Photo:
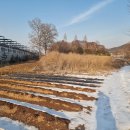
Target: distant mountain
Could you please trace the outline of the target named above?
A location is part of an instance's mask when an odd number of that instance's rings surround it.
[[[124,54],[124,55],[128,53],[129,55],[130,53],[130,42],[128,43],[127,43],[118,47],[116,47],[109,49],[109,52],[113,54]]]

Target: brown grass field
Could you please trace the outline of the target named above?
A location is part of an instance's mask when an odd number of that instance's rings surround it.
[[[56,52],[51,52],[45,56],[41,57],[39,61],[31,61],[27,63],[23,63],[15,65],[7,66],[0,68],[0,74],[19,73],[37,73],[54,74],[58,74],[75,73],[79,74],[80,73],[84,73],[95,74],[101,72],[108,72],[116,68],[117,68],[114,64],[111,56],[103,56],[93,55],[89,55],[71,54],[73,53],[68,54],[64,54]]]
[[[41,58],[39,62],[41,66],[40,70],[48,71],[52,71],[56,73],[87,73],[91,73],[93,74],[97,72],[109,71],[115,68],[112,65],[112,61],[113,63],[111,56],[102,56],[92,55],[88,55],[72,54],[73,53],[67,54],[63,54],[56,52],[52,52],[50,53],[44,57]]]

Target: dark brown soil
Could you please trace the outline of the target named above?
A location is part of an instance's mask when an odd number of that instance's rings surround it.
[[[15,100],[22,101],[30,103],[35,104],[42,106],[43,106],[53,109],[58,110],[73,111],[80,111],[84,108],[80,105],[76,104],[63,101],[55,99],[48,98],[46,97],[36,96],[32,94],[25,93],[12,91],[4,90],[0,90],[0,97],[13,99]]]
[[[70,98],[80,100],[91,100],[92,101],[97,99],[94,97],[90,97],[84,94],[76,94],[73,92],[59,92],[55,90],[48,89],[42,88],[36,88],[29,86],[19,85],[15,84],[17,85],[11,84],[6,84],[6,82],[2,81],[1,83],[0,81],[0,85],[1,89],[2,87],[10,89],[13,88],[13,90],[17,90],[26,91],[35,92],[43,94],[47,94],[54,95],[62,97]]]
[[[40,82],[32,81],[34,82],[30,81],[20,80],[14,79],[16,80],[10,79],[9,79],[5,78],[7,79],[3,78],[5,79],[0,78],[0,82],[5,82],[10,84],[25,85],[41,86],[48,87],[46,88],[51,87],[64,89],[68,89],[81,91],[88,92],[96,92],[96,90],[94,89],[88,88],[84,88],[69,86],[61,84],[55,84],[44,82]],[[92,86],[91,84],[90,87]]]
[[[57,117],[55,117],[44,112],[37,111],[29,108],[18,105],[12,104],[13,103],[9,103],[2,101],[0,101],[0,117],[7,117],[13,120],[17,120],[24,123],[28,125],[34,126],[40,130],[69,130],[68,126],[70,122],[69,120]]]

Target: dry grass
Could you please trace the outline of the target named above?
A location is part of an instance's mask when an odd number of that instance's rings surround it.
[[[39,61],[33,61],[26,63],[14,65],[4,67],[0,68],[0,74],[18,73],[35,73],[56,74],[73,73],[86,73],[95,74],[99,72],[107,72],[112,70],[116,68],[116,67],[117,66],[113,65],[113,61],[111,56],[103,56],[93,55],[89,55],[71,54],[73,53],[68,54],[64,54],[56,52],[52,52],[42,57],[41,58]]]
[[[7,66],[3,67],[0,68],[0,75],[4,74],[19,73],[33,72],[34,69],[38,66],[37,61],[30,61],[30,62],[18,64],[12,65]]]
[[[43,57],[40,59],[39,63],[41,66],[40,70],[57,73],[59,72],[70,73],[80,72],[85,73],[93,73],[103,71],[107,71],[113,69],[112,64],[112,60],[111,56],[103,56],[91,55],[87,55],[71,54],[73,53],[68,54],[64,54],[56,52],[52,52],[47,55]]]

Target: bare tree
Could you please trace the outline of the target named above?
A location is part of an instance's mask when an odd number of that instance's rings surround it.
[[[49,46],[50,46],[50,44],[54,43],[54,41],[57,35],[57,31],[54,25],[50,24],[42,23],[42,21],[38,18],[36,18],[31,21],[29,21],[29,24],[32,30],[31,34],[29,34],[30,41],[33,47],[34,47],[39,51],[39,55],[43,54],[42,53],[43,48],[45,53],[45,55],[47,51]]]

